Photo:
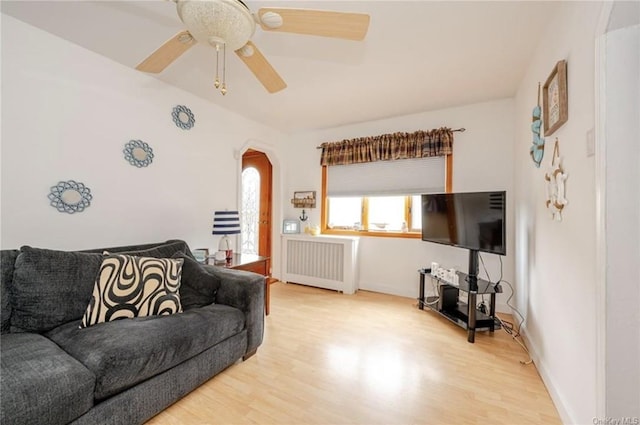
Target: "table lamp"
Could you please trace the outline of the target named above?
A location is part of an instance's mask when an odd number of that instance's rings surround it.
[[[241,234],[239,211],[214,211],[213,229],[212,234],[215,235],[223,235],[223,236],[219,243],[219,251],[224,252],[224,257],[227,263],[231,263],[233,256],[233,249],[231,241],[228,236],[229,235]]]

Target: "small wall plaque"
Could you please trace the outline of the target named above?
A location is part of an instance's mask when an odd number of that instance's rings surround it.
[[[291,201],[295,208],[316,208],[316,191],[300,191],[298,192],[294,192],[294,197]]]

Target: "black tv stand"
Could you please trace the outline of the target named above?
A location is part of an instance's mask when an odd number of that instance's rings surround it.
[[[429,269],[421,269],[420,274],[420,288],[418,302],[418,308],[424,310],[425,305],[428,309],[436,312],[461,327],[467,330],[469,343],[474,343],[476,330],[487,330],[491,332],[501,327],[495,316],[495,297],[497,292],[502,292],[500,286],[465,273],[458,272],[459,280],[459,285],[454,285],[431,275]],[[425,275],[437,281],[439,296],[425,297]],[[490,294],[490,302],[486,314],[476,308],[477,295]],[[460,291],[468,293],[468,303],[461,302],[458,298]]]

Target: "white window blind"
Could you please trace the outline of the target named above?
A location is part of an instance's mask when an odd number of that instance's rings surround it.
[[[408,195],[425,193],[444,192],[445,188],[445,157],[429,157],[424,158],[395,160],[356,164],[331,166],[327,167],[327,197],[362,196]]]

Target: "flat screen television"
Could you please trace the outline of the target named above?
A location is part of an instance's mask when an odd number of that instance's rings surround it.
[[[506,191],[493,191],[491,192],[480,192],[423,194],[421,198],[422,202],[422,240],[469,249],[469,265],[467,278],[471,290],[477,290],[478,262],[478,252],[485,252],[506,256]]]
[[[479,251],[501,255],[506,255],[505,221],[506,213],[506,191],[493,191],[491,192],[478,192],[422,194],[422,240],[432,242],[460,247],[475,251]]]

